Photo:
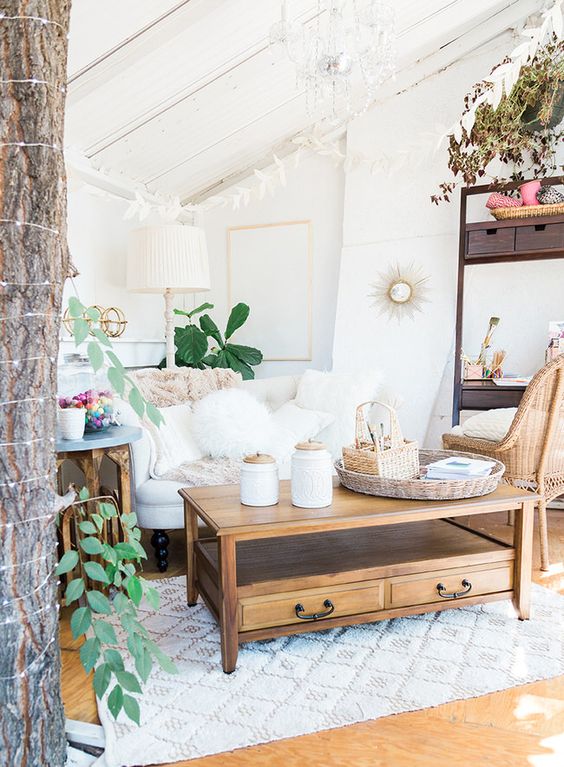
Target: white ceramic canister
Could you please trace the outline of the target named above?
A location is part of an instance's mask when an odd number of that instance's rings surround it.
[[[81,408],[68,407],[70,408],[60,408],[58,411],[58,424],[61,438],[65,440],[77,440],[83,438],[85,427],[85,410]]]
[[[311,441],[298,443],[292,456],[291,471],[291,489],[292,505],[303,508],[320,508],[328,506],[332,503],[333,485],[333,462],[330,454],[322,442]]]
[[[241,504],[258,507],[276,505],[279,501],[279,480],[278,467],[274,458],[268,454],[256,453],[244,457],[240,474],[240,492]]]

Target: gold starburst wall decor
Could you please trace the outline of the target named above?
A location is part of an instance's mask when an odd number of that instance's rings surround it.
[[[390,266],[386,271],[379,274],[377,280],[371,285],[373,289],[369,296],[374,299],[372,306],[379,309],[378,316],[387,314],[389,319],[395,318],[399,322],[405,317],[414,318],[416,313],[423,311],[423,304],[429,302],[428,294],[429,290],[428,286],[429,276],[424,273],[422,269],[414,264],[404,267],[397,263]]]

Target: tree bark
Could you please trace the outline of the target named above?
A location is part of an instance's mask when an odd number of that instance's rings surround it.
[[[68,26],[71,0],[0,0],[0,118],[0,370],[0,765],[14,767],[59,767],[65,764],[66,748],[60,681],[56,576],[49,577],[57,563],[55,519],[35,519],[51,514],[55,507],[55,482],[56,364],[63,283],[69,266],[66,239],[66,178],[62,151]],[[50,145],[46,146],[16,146],[18,142]],[[23,17],[35,17],[47,18],[50,23]],[[10,82],[35,79],[42,82]]]

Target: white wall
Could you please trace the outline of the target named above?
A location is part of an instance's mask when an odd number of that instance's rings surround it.
[[[257,377],[263,377],[299,373],[308,368],[331,369],[333,337],[340,254],[341,250],[344,176],[341,168],[337,168],[325,158],[314,155],[303,157],[298,169],[289,169],[286,188],[277,188],[273,197],[253,201],[245,208],[235,211],[223,207],[206,214],[204,223],[210,257],[212,290],[205,298],[217,307],[211,313],[223,330],[228,314],[227,253],[227,231],[228,227],[311,219],[313,232],[313,354],[311,362],[287,361],[274,361],[262,363],[257,369]],[[292,311],[291,296],[288,296],[288,313]],[[249,281],[254,277],[250,272]]]
[[[409,163],[389,176],[382,173],[373,176],[363,165],[347,173],[345,188],[343,246],[334,347],[334,362],[337,370],[362,360],[365,365],[377,365],[385,372],[389,386],[403,396],[405,402],[399,414],[405,434],[422,442],[437,443],[437,435],[450,427],[458,238],[459,197],[438,207],[430,203],[430,195],[436,192],[438,184],[448,178],[446,149],[433,153],[439,127],[451,125],[462,112],[464,94],[515,46],[514,38],[505,35],[409,90],[374,108],[351,125],[348,132],[348,150],[371,157],[384,152],[393,162],[402,151],[411,154]],[[368,298],[371,284],[382,271],[395,262],[420,265],[430,277],[431,301],[414,320],[406,319],[399,325],[378,317]],[[492,276],[500,290],[504,290],[501,266]],[[478,309],[481,325],[489,318],[489,309],[481,305]],[[419,165],[413,158],[413,146],[421,146]],[[432,413],[434,417],[433,429],[428,430]]]
[[[256,369],[258,377],[300,372],[309,367],[330,369],[341,244],[344,176],[342,170],[323,158],[316,156],[303,157],[298,168],[288,170],[286,188],[276,188],[275,195],[236,211],[221,209],[208,213],[203,223],[206,232],[210,264],[212,290],[206,293],[174,297],[178,308],[191,308],[204,301],[212,302],[216,307],[210,313],[223,330],[229,313],[227,289],[227,227],[308,219],[312,220],[313,236],[313,357],[311,362],[266,362]],[[161,341],[164,337],[163,298],[158,295],[137,294],[126,291],[126,257],[128,231],[151,222],[123,219],[127,204],[94,195],[83,187],[69,191],[69,241],[73,261],[80,273],[75,282],[81,301],[86,305],[118,306],[124,310],[128,323],[126,331],[117,343],[118,352],[125,363],[133,365],[154,364],[165,354]],[[67,282],[65,296],[72,294],[72,286]],[[65,352],[73,351],[70,343],[62,345]],[[288,313],[292,310],[289,296]]]

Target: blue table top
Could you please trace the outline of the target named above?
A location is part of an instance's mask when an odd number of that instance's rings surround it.
[[[94,449],[109,448],[131,443],[141,439],[143,432],[142,428],[130,426],[121,426],[113,425],[103,432],[85,433],[82,439],[76,440],[65,440],[57,436],[56,443],[56,452],[73,452],[86,451]]]

